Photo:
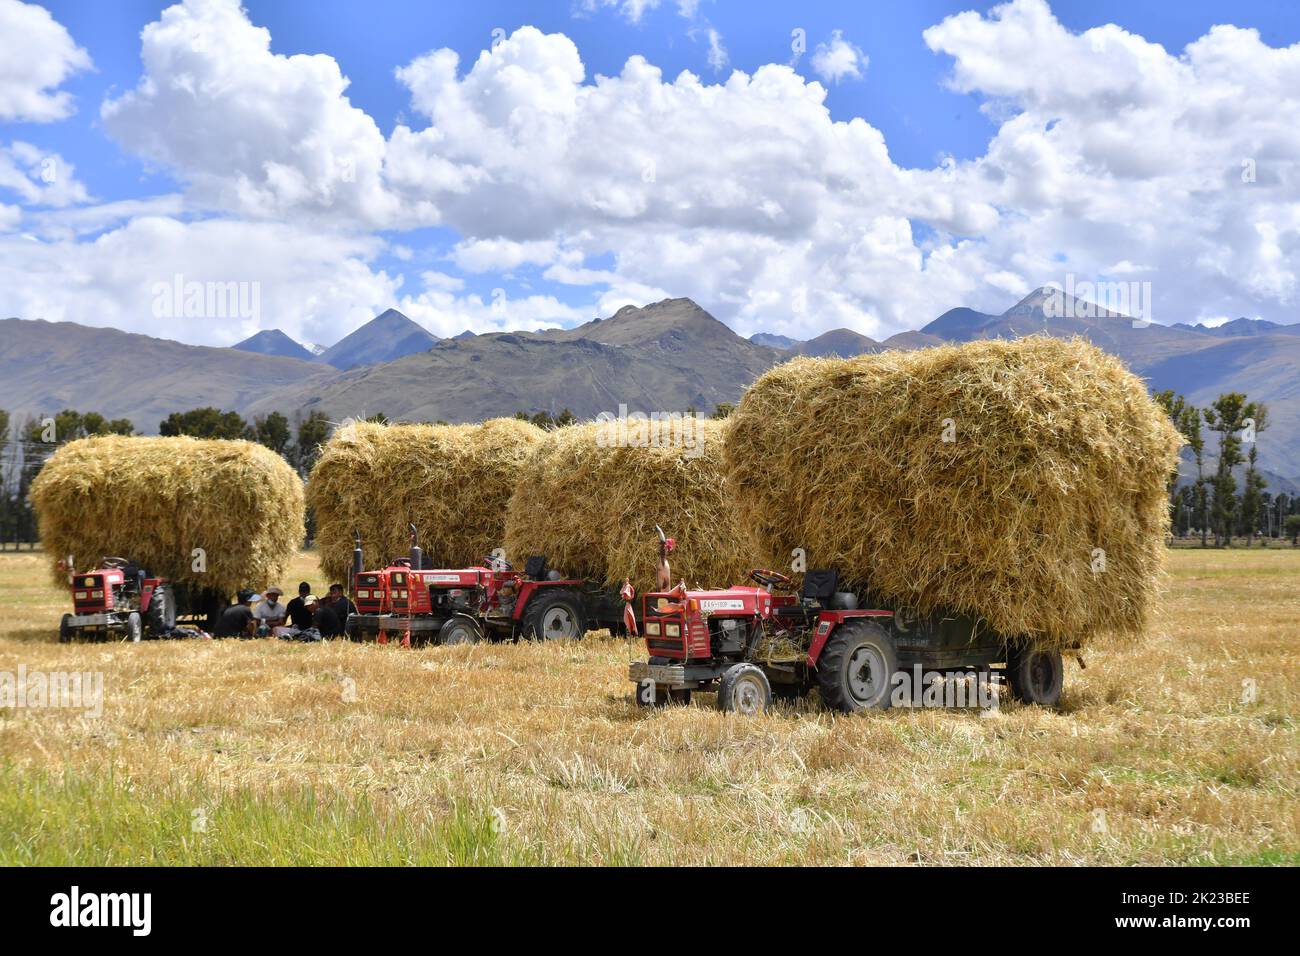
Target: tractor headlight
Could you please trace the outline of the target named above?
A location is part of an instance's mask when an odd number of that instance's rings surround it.
[[[647,635],[651,635],[658,636],[660,633],[660,624],[657,622],[647,622],[645,625],[645,630]]]
[[[357,594],[358,599],[367,599],[371,596],[369,590],[362,589],[358,589]]]
[[[84,600],[88,597],[88,592],[84,591],[78,591],[74,593],[74,599],[80,601]]]
[[[680,626],[676,624],[667,624],[665,627],[666,636],[671,637],[680,637]]]
[[[91,592],[91,598],[103,598],[104,594],[103,590],[95,590]]]

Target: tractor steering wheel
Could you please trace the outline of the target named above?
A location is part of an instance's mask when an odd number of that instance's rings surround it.
[[[513,566],[503,557],[499,558],[492,555],[487,555],[482,559],[485,567],[500,572],[510,572],[514,570]]]
[[[129,563],[126,559],[119,557],[111,556],[107,556],[102,559],[101,566],[110,569],[121,569],[126,567]]]
[[[790,578],[781,573],[763,569],[753,569],[750,574],[750,578],[762,586],[769,588],[789,588],[792,584]]]

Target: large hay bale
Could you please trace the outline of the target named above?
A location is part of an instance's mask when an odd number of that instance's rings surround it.
[[[768,561],[788,565],[792,548],[805,548],[809,567],[837,567],[842,580],[886,602],[923,613],[945,608],[980,615],[1006,637],[1025,637],[1061,647],[1102,636],[1133,637],[1145,630],[1161,570],[1168,519],[1165,484],[1176,462],[1181,439],[1141,383],[1122,363],[1086,342],[1035,336],[1014,341],[985,341],[906,353],[891,351],[844,360],[796,360],[768,372],[747,392],[734,414],[726,441],[724,470],[740,517]]]
[[[307,482],[307,503],[314,511],[321,567],[332,580],[343,581],[350,569],[354,529],[360,530],[369,565],[383,564],[408,552],[408,521],[416,524],[427,562],[440,567],[472,566],[503,544],[506,505],[523,462],[543,435],[541,429],[516,419],[495,419],[479,424],[456,425],[380,424],[355,420],[337,429],[327,443]]]
[[[134,559],[151,572],[184,584],[229,594],[241,587],[262,588],[280,576],[304,539],[304,497],[301,479],[281,457],[262,445],[244,441],[108,436],[77,440],[59,449],[42,468],[31,487],[31,498],[38,515],[41,540],[52,563],[71,554],[78,568],[88,568],[107,555]],[[194,549],[203,549],[207,570],[195,571]],[[65,585],[66,573],[54,567],[54,580]]]
[[[666,424],[658,434],[649,423],[622,425],[617,421],[569,426],[549,433],[527,464],[508,507],[506,529],[506,553],[517,566],[532,555],[547,555],[549,565],[568,576],[588,578],[614,586],[629,578],[640,592],[653,585],[658,543],[656,523],[678,543],[671,561],[674,582],[683,579],[696,586],[724,586],[742,580],[749,566],[748,548],[743,544],[723,489],[720,467],[723,425],[717,421],[687,419],[681,428],[671,432]]]

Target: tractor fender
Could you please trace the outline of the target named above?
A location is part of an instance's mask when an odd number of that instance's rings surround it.
[[[810,643],[807,661],[808,666],[815,667],[825,644],[836,629],[847,621],[864,618],[893,618],[893,612],[884,610],[827,610],[819,612],[816,630]]]

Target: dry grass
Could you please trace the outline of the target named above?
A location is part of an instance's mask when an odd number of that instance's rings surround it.
[[[1062,713],[1008,707],[996,718],[937,711],[847,717],[821,712],[811,700],[756,720],[728,719],[703,696],[693,706],[649,714],[633,709],[624,667],[639,647],[594,635],[577,644],[401,648],[343,644],[306,646],[267,641],[59,646],[54,633],[64,596],[47,585],[41,556],[0,554],[0,671],[94,669],[105,673],[106,709],[98,721],[55,710],[0,712],[0,862],[392,863],[396,862],[765,864],[776,863],[1120,864],[1300,862],[1297,817],[1300,596],[1300,550],[1173,553],[1169,612],[1149,640],[1134,648],[1089,651],[1086,671],[1069,666]],[[289,577],[321,580],[308,554]],[[1256,681],[1257,701],[1241,702],[1246,679]],[[206,814],[207,832],[193,832],[194,811]]]
[[[506,506],[529,452],[542,439],[543,431],[526,422],[510,419],[494,419],[475,425],[386,425],[356,420],[338,428],[327,442],[307,484],[308,503],[315,513],[321,564],[331,581],[345,580],[351,565],[354,528],[361,532],[367,567],[381,567],[408,552],[408,521],[416,524],[425,554],[434,567],[474,567],[503,543]]]
[[[618,585],[627,577],[640,592],[652,586],[658,546],[657,523],[678,545],[671,561],[674,581],[685,579],[693,586],[722,587],[744,580],[748,548],[723,489],[721,466],[723,424],[716,421],[700,419],[673,433],[666,426],[656,435],[648,424],[631,425],[624,436],[615,423],[591,423],[566,427],[549,433],[525,466],[506,515],[506,550],[517,567],[531,555],[546,555],[549,565],[570,576],[583,577]]]
[[[56,582],[66,582],[66,573],[54,567],[59,558],[72,554],[78,569],[94,568],[105,555],[133,559],[158,576],[230,594],[242,586],[261,587],[279,576],[304,538],[304,494],[302,481],[281,457],[262,445],[245,441],[202,440],[186,437],[137,437],[107,436],[72,441],[54,454],[35,479],[31,493],[50,558],[46,568]],[[195,570],[194,548],[205,551],[206,568]]]
[[[793,548],[805,548],[809,567],[837,567],[845,580],[901,607],[919,610],[952,609],[983,616],[1003,635],[1065,646],[1103,636],[1133,638],[1145,632],[1160,573],[1168,516],[1165,486],[1182,440],[1139,380],[1120,361],[1084,341],[1036,336],[840,359],[798,359],[764,374],[746,393],[730,421],[724,457],[728,483],[740,517],[774,568],[788,565]]]

